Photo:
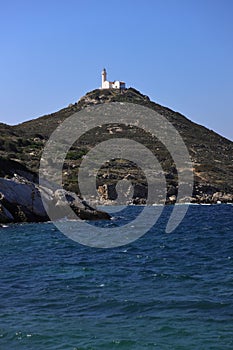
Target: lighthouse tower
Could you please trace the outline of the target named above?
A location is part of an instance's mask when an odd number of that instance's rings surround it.
[[[107,79],[107,73],[105,67],[102,71],[102,88],[106,87],[105,86],[105,83]]]

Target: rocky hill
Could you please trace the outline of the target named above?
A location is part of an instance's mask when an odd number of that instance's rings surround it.
[[[77,102],[57,112],[14,126],[9,126],[5,124],[0,124],[0,158],[3,159],[5,165],[1,169],[1,177],[12,177],[11,165],[10,160],[27,166],[28,170],[34,174],[38,172],[39,162],[45,142],[60,123],[73,114],[88,106],[104,103],[115,102],[125,102],[137,104],[150,108],[164,116],[168,121],[172,123],[183,139],[189,152],[194,166],[195,183],[193,197],[182,200],[200,203],[233,202],[233,143],[229,140],[206,128],[194,123],[179,113],[175,112],[152,101],[146,96],[132,88],[121,90],[95,90],[88,93]],[[63,180],[65,189],[79,193],[77,178],[78,168],[83,156],[94,146],[99,142],[114,137],[125,137],[133,139],[143,144],[153,152],[159,161],[165,174],[167,186],[167,203],[175,203],[178,189],[177,171],[173,160],[165,147],[154,137],[147,133],[143,133],[135,127],[130,130],[123,125],[106,125],[100,128],[96,128],[90,131],[70,148],[64,166]],[[97,176],[97,187],[102,198],[106,200],[117,199],[116,186],[119,179],[123,179],[127,176],[131,181],[134,188],[133,203],[144,203],[147,195],[147,184],[143,173],[134,165],[126,160],[113,160],[102,166]]]

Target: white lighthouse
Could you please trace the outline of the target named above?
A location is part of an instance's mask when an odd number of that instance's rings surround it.
[[[119,81],[112,81],[114,82],[107,81],[107,73],[105,67],[102,71],[101,76],[102,74],[102,84],[101,89],[125,89],[125,82]]]
[[[104,88],[105,84],[105,83],[107,80],[107,73],[105,68],[103,69],[101,75],[102,73],[102,88]]]

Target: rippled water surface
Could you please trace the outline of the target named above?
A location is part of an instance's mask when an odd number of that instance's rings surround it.
[[[74,242],[59,232],[53,223],[12,225],[0,229],[1,254],[0,305],[0,350],[17,350],[28,349],[33,350],[86,349],[164,349],[233,350],[233,205],[217,205],[215,206],[190,206],[186,217],[177,229],[168,235],[163,232],[171,211],[171,207],[166,207],[158,223],[145,235],[135,242],[125,246],[111,249],[102,249],[86,247]],[[121,224],[126,219],[121,216],[113,222],[100,224],[109,226],[109,234],[111,234],[111,225]],[[130,207],[124,212],[128,219],[135,216],[138,208]]]

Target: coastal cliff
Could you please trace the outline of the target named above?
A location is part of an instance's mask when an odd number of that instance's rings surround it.
[[[37,175],[33,173],[23,166],[14,161],[12,161],[0,159],[1,171],[7,170],[8,174],[4,177],[0,177],[0,223],[29,222],[40,222],[49,221],[50,217],[48,216],[49,208],[51,204],[56,208],[56,220],[63,219],[65,206],[69,205],[79,219],[90,220],[98,220],[102,219],[106,220],[110,220],[110,215],[102,211],[96,209],[88,205],[78,196],[74,193],[63,190],[59,190],[53,191],[45,187],[38,186]],[[45,200],[43,204],[41,197],[41,191],[43,193]],[[46,211],[44,204],[46,200]],[[69,219],[67,215],[65,219]]]

